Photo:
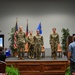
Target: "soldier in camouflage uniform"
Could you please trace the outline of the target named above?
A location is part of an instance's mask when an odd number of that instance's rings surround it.
[[[49,42],[51,47],[51,57],[54,59],[56,59],[57,55],[57,50],[59,42],[59,36],[56,32],[56,28],[54,28],[52,29],[53,33],[51,35],[50,33],[50,38]]]
[[[22,25],[21,27],[20,25],[19,30],[16,36],[17,40],[18,53],[18,59],[24,59],[24,52],[25,48],[26,36],[25,34],[22,30]]]
[[[35,31],[37,32],[37,34],[34,38],[35,46],[36,55],[36,59],[40,59],[41,55],[41,50],[44,43],[43,42],[43,35],[42,37],[39,33],[39,30]]]
[[[32,35],[32,31],[30,31],[30,34],[27,39],[28,41],[28,48],[29,46],[28,54],[29,58],[34,58],[34,36]]]

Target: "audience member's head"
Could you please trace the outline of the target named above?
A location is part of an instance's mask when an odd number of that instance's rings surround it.
[[[75,34],[73,37],[73,41],[75,41]]]
[[[6,56],[3,52],[3,50],[4,48],[0,46],[0,61],[5,61],[6,57]]]

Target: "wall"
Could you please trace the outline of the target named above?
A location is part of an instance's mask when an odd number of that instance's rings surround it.
[[[18,23],[19,27],[21,25],[23,26],[23,30],[26,31],[26,25],[27,21],[26,23],[27,19],[28,19],[29,30],[33,30],[34,34],[33,32],[34,36],[36,32],[36,29],[39,23],[41,22],[42,26],[43,34],[42,34],[44,38],[44,42],[45,48],[50,48],[49,43],[49,36],[51,32],[52,34],[52,30],[50,30],[54,27],[56,27],[57,31],[57,32],[60,36],[60,42],[61,40],[61,34],[62,36],[61,29],[64,28],[69,28],[71,36],[74,32],[75,34],[75,24],[74,26],[75,22],[75,4],[74,0],[68,0],[70,1],[64,0],[49,0],[51,1],[45,0],[46,1],[40,0],[41,1],[35,0],[1,0],[0,3],[0,30],[2,30],[1,34],[4,34],[5,38],[4,36],[4,45],[5,47],[9,47],[9,43],[8,40],[9,36],[8,33],[10,33],[12,27],[14,27],[16,23],[16,16],[18,19]]]

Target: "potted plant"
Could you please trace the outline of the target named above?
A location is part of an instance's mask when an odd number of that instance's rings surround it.
[[[12,29],[11,27],[11,32],[7,34],[11,35],[10,36],[8,40],[10,44],[10,46],[9,46],[12,51],[14,58],[17,54],[17,48],[14,48],[14,39],[15,27],[13,27]]]
[[[8,67],[10,66],[6,66],[6,74],[9,75],[20,75],[19,71],[16,67],[15,69],[13,66]]]
[[[65,75],[71,75],[70,70],[70,66],[68,66],[66,70]]]
[[[66,29],[64,28],[61,30],[62,34],[62,38],[61,36],[62,44],[61,42],[62,46],[62,47],[64,55],[67,55],[67,51],[66,53],[67,49],[67,39],[69,35],[70,37],[69,29],[68,28]]]

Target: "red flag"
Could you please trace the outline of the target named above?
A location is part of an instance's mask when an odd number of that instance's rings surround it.
[[[28,36],[28,18],[27,20],[26,31],[26,36]]]

